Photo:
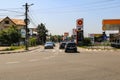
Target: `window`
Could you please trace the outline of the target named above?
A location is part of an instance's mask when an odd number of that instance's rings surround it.
[[[5,24],[9,24],[9,21],[5,21]]]

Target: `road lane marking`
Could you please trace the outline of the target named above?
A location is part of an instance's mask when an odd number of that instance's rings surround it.
[[[28,60],[31,62],[39,61],[39,59],[30,59],[32,60]]]
[[[48,57],[43,58],[46,59],[50,59],[56,56],[50,56]]]
[[[6,64],[16,64],[21,62],[18,61],[14,61],[16,62],[6,62]]]

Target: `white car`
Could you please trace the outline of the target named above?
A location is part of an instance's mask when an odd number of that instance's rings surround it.
[[[53,49],[54,47],[54,46],[53,42],[46,42],[44,46],[44,49]]]

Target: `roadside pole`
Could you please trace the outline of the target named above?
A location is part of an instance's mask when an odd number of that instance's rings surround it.
[[[25,21],[24,19],[25,23],[25,29],[26,33],[25,38],[25,50],[28,50],[28,45],[29,47],[28,42],[28,23],[29,25],[28,13],[29,9],[28,11],[29,6],[33,5],[34,4],[28,5],[28,3],[24,4],[26,5],[22,5],[25,6]]]

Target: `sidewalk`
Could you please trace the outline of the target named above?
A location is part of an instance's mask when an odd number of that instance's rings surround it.
[[[89,47],[83,48],[81,47],[77,48],[81,51],[118,51],[119,53],[120,49],[110,47],[98,46],[93,47],[95,46],[91,47]]]
[[[38,49],[42,46],[38,45],[40,46],[30,47],[29,46],[29,50],[22,49],[10,51],[0,51],[0,54],[6,54],[15,53],[19,53],[26,52]]]

